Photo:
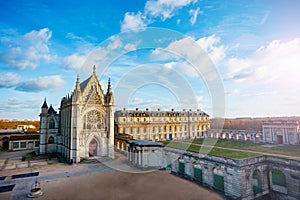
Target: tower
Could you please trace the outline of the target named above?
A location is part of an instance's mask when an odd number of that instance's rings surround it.
[[[114,111],[113,107],[114,101],[113,95],[110,82],[110,77],[108,80],[108,84],[106,96],[105,97],[107,109],[108,131],[108,155],[109,157],[114,158]]]
[[[47,127],[47,120],[48,106],[45,98],[43,105],[41,107],[41,112],[39,116],[40,116],[40,140],[39,149],[39,153],[42,154],[46,153],[46,143]]]

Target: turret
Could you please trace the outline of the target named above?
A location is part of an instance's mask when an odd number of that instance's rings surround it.
[[[113,103],[114,105],[113,95],[112,88],[111,90],[110,77],[108,80],[107,94],[106,92],[105,98],[105,102],[107,107],[108,125],[108,135],[109,139],[108,144],[108,155],[110,158],[114,158],[114,112]]]
[[[46,153],[46,143],[47,123],[48,107],[46,100],[46,97],[44,101],[44,102],[41,108],[40,120],[40,140],[39,153],[42,154]]]
[[[41,108],[41,114],[47,114],[48,112],[48,106],[46,101],[46,97],[44,101],[44,102]]]

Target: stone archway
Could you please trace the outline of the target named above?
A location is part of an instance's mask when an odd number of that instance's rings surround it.
[[[252,178],[253,191],[254,195],[258,194],[258,193],[262,192],[262,177],[261,172],[257,169],[253,171]]]
[[[8,137],[4,137],[3,139],[2,137],[3,149],[5,150],[9,150],[9,138]]]
[[[96,140],[94,139],[93,138],[89,144],[89,157],[92,157],[97,156],[98,144]]]

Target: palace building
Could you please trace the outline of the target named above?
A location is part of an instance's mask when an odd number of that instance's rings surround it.
[[[209,129],[210,125],[210,119],[209,115],[204,112],[200,110],[193,111],[191,110],[176,111],[173,109],[170,111],[161,111],[159,108],[157,111],[141,110],[138,109],[134,110],[129,110],[123,109],[115,112],[115,124],[116,122],[115,130],[118,135],[126,134],[131,135],[133,139],[144,140],[159,141],[166,140],[198,138],[204,137],[205,133]]]
[[[92,76],[80,83],[78,75],[75,88],[71,94],[62,98],[60,106],[60,111],[58,114],[51,105],[49,109],[45,98],[44,104],[42,105],[40,117],[40,145],[39,150],[40,154],[51,153],[58,152],[70,162],[75,162],[76,163],[85,158],[91,157],[106,156],[112,158],[114,157],[114,112],[113,107],[114,99],[109,79],[106,95],[104,92],[96,74],[96,69],[94,65]]]

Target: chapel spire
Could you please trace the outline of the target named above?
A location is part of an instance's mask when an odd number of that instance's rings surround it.
[[[78,73],[76,81],[76,90],[80,90],[80,78]]]
[[[93,69],[93,74],[96,75],[96,66],[94,64]]]
[[[106,95],[106,103],[109,105],[113,105],[113,101],[114,103],[113,99],[113,95],[111,87],[110,77],[108,80],[107,92]]]

